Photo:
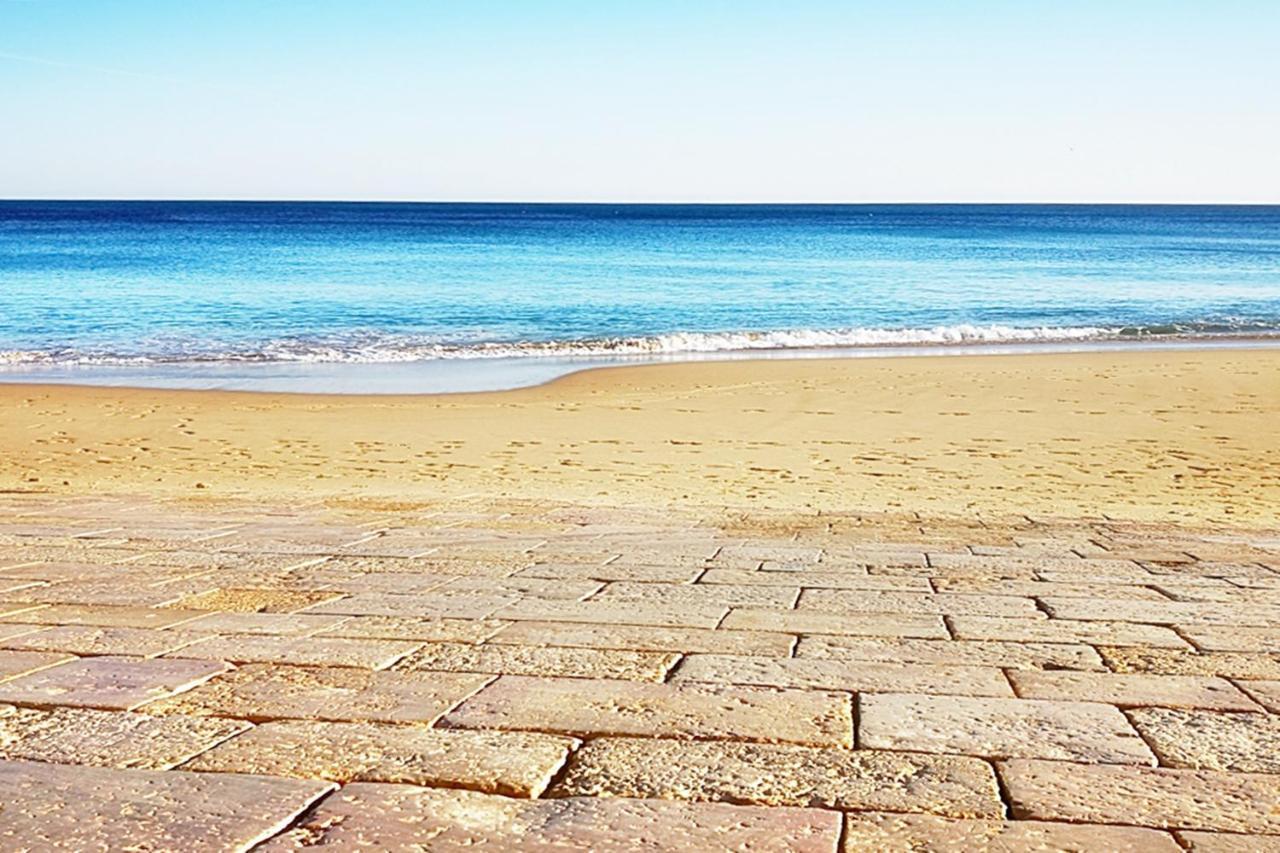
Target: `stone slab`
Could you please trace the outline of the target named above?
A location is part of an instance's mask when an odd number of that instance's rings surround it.
[[[501,608],[515,601],[517,596],[482,594],[434,594],[356,593],[343,598],[313,606],[306,611],[315,614],[425,618],[485,619]],[[561,606],[560,601],[550,606]]]
[[[1220,652],[1231,651],[1267,653],[1280,655],[1280,630],[1270,627],[1178,625],[1177,629],[1198,648],[1207,652]]]
[[[933,593],[929,594],[855,590],[807,589],[801,594],[797,609],[801,611],[817,611],[823,613],[883,613],[1004,616],[1031,618],[1044,617],[1033,599],[1024,597],[951,593]]]
[[[431,671],[484,673],[541,676],[620,679],[661,682],[680,656],[676,653],[630,651],[626,650],[508,645],[473,645],[446,643],[428,643],[394,666],[397,671],[412,672]]]
[[[110,627],[163,628],[176,626],[190,621],[198,616],[204,615],[206,611],[105,605],[69,605],[48,605],[2,617],[7,621],[51,625],[84,625]]]
[[[61,652],[79,655],[109,655],[151,657],[178,649],[205,638],[209,635],[183,629],[166,629],[84,626],[52,626],[0,642],[5,648]]]
[[[848,747],[852,745],[851,711],[847,695],[810,691],[658,684],[609,680],[561,679],[502,676],[446,716],[443,724],[463,728],[549,731],[577,736],[622,735],[701,739],[729,739]]]
[[[1241,681],[1240,685],[1250,696],[1272,713],[1280,714],[1280,680],[1272,681],[1264,680],[1260,681]]]
[[[697,682],[720,684],[756,685],[808,689],[823,689],[856,692],[903,692],[1010,697],[1014,695],[1002,670],[992,667],[982,667],[812,659],[789,659],[693,654],[684,658],[671,680],[676,683]]]
[[[184,630],[206,632],[212,634],[264,635],[273,636],[304,636],[339,627],[348,617],[287,613],[259,612],[219,612],[200,617],[181,626]]]
[[[734,609],[724,618],[721,628],[732,629],[797,633],[818,633],[854,636],[949,639],[950,635],[940,615],[927,614],[828,614],[809,611],[805,612],[745,609]]]
[[[250,635],[212,637],[184,646],[165,657],[229,661],[237,663],[276,663],[311,666],[337,666],[384,670],[419,648],[422,643],[396,640]]]
[[[786,633],[649,626],[599,625],[579,623],[531,622],[514,622],[487,639],[489,644],[541,645],[571,647],[676,652],[699,652],[780,657],[789,657],[796,638]]]
[[[1116,672],[1179,675],[1217,676],[1253,680],[1280,679],[1280,655],[1239,652],[1213,652],[1197,653],[1189,650],[1149,649],[1100,646],[1098,650],[1109,667]]]
[[[502,608],[494,614],[497,618],[517,620],[676,627],[715,628],[728,611],[728,607],[709,605],[673,604],[669,606],[651,602],[611,600],[607,601],[559,602],[527,600]]]
[[[316,636],[395,639],[440,642],[481,642],[511,623],[503,621],[479,619],[425,618],[382,616],[358,616],[346,618],[334,628],[318,632]]]
[[[1106,667],[1092,646],[1076,643],[1024,643],[994,641],[890,639],[831,635],[813,635],[800,638],[795,653],[795,657],[856,661],[874,661],[1034,669],[1101,670]]]
[[[881,813],[847,814],[842,853],[966,853],[973,850],[988,853],[1024,853],[1028,851],[1060,851],[1064,853],[1092,853],[1097,850],[1112,853],[1180,853],[1181,849],[1171,834],[1158,830],[1119,826],[1086,825],[1056,822],[955,819],[928,815]]]
[[[133,710],[150,701],[187,690],[228,669],[228,664],[216,661],[175,660],[102,656],[77,659],[0,683],[0,701],[42,707],[62,706],[114,710]]]
[[[927,578],[884,576],[874,576],[859,572],[805,570],[801,571],[750,571],[730,569],[708,569],[698,580],[699,585],[713,585],[720,584],[746,586],[757,585],[797,588],[801,587],[817,589],[823,588],[931,593],[933,589]]]
[[[1174,833],[1185,849],[1197,853],[1280,853],[1280,835],[1247,835],[1228,833],[1185,831],[1178,831]]]
[[[1144,708],[1130,711],[1128,717],[1166,767],[1280,774],[1280,717],[1273,714],[1225,713],[1157,708]]]
[[[0,650],[0,683],[66,662],[74,660],[69,654],[40,651],[20,651]]]
[[[1124,622],[1082,621],[1059,619],[1032,619],[976,616],[952,616],[949,621],[957,639],[998,640],[1018,642],[1099,643],[1119,646],[1124,645],[1178,648],[1185,649],[1190,648],[1189,644],[1168,627]]]
[[[1011,671],[1009,676],[1018,695],[1023,698],[1036,699],[1103,702],[1121,707],[1141,707],[1194,708],[1227,711],[1262,711],[1260,707],[1229,682],[1221,678],[1193,676],[1099,673]]]
[[[1253,626],[1264,627],[1280,624],[1280,605],[1272,606],[1214,602],[1175,602],[1121,601],[1110,599],[1095,599],[1047,597],[1041,600],[1052,616],[1065,619],[1119,621],[1167,625],[1179,623]]]
[[[799,586],[704,584],[662,584],[627,582],[610,582],[590,600],[617,604],[624,602],[641,602],[652,605],[703,607],[750,607],[788,609],[793,607],[800,593]]]
[[[313,605],[339,598],[342,593],[336,592],[275,589],[233,588],[222,588],[187,596],[178,601],[174,606],[188,609],[252,613],[291,613]]]

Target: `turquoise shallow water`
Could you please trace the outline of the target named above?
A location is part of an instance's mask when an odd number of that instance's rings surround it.
[[[750,351],[950,344],[1162,340],[1171,335],[1207,340],[1280,333],[1280,207],[944,205],[756,206],[93,202],[0,202],[0,378],[122,382],[120,377],[165,378],[166,384],[263,386],[266,377],[289,375],[293,384],[317,390],[327,376],[418,375],[396,390],[500,386],[617,358],[662,358]]]

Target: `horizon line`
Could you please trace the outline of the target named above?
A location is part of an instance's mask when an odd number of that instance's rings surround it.
[[[294,204],[405,204],[428,205],[544,205],[607,206],[850,206],[1096,206],[1269,207],[1280,206],[1280,201],[1161,201],[1127,200],[1122,201],[976,200],[923,201],[917,200],[768,200],[604,200],[582,199],[501,199],[359,198],[326,197],[308,198],[286,197],[132,197],[88,196],[16,197],[0,196],[0,203],[42,202],[155,203]]]

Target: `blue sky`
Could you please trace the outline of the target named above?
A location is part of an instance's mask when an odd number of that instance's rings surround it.
[[[631,2],[322,0],[0,0],[0,197],[300,198],[707,201],[1280,201],[1280,1],[895,2],[655,0]]]

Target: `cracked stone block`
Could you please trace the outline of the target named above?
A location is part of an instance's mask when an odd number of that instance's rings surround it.
[[[0,848],[11,850],[157,850],[216,851],[247,849],[283,830],[315,801],[335,787],[331,783],[225,774],[198,774],[175,771],[126,770],[17,761],[0,761]]]
[[[315,666],[340,666],[379,669],[387,668],[418,648],[422,643],[390,640],[309,637],[249,636],[212,636],[168,654],[168,658],[195,658],[209,660],[223,660],[239,663],[276,663]]]
[[[550,796],[628,797],[730,802],[774,806],[822,807],[843,810],[879,809],[926,812],[963,817],[999,817],[1004,813],[993,773],[987,762],[972,758],[721,741],[690,742],[655,739],[605,737],[592,740],[575,752],[566,773],[551,791]]]
[[[371,723],[345,723],[298,721],[266,722],[197,757],[183,769],[323,779],[339,782],[382,782],[465,788],[519,797],[539,797],[576,743],[572,738],[533,733],[441,730]]]
[[[689,655],[682,662],[671,681],[680,683],[696,682],[836,690],[855,692],[909,692],[1009,697],[1014,695],[1003,672],[999,668],[813,659],[794,659],[706,655]]]
[[[63,706],[120,710],[132,710],[150,701],[189,689],[228,669],[228,664],[211,661],[177,660],[101,656],[73,660],[0,683],[0,701],[39,706]]]
[[[668,628],[652,626],[596,625],[582,623],[516,622],[503,629],[488,639],[487,644],[505,644],[613,649],[667,652],[708,652],[729,654],[789,657],[794,640],[792,636],[781,633],[689,628]]]
[[[1023,853],[1027,851],[1061,851],[1065,853],[1090,853],[1104,850],[1113,853],[1178,853],[1182,849],[1168,832],[1132,827],[1074,824],[1057,822],[960,819],[918,814],[877,813],[847,814],[842,851],[846,853],[873,851],[880,853],[966,853],[971,850],[989,853]]]
[[[809,691],[675,685],[609,680],[563,679],[502,676],[445,717],[444,725],[466,728],[552,731],[572,735],[637,735],[674,738],[716,738],[848,747],[852,745],[851,712],[847,695]]]
[[[1169,767],[1280,774],[1280,717],[1271,714],[1251,713],[1217,713],[1159,708],[1146,708],[1130,711],[1129,718],[1163,763]]]
[[[472,672],[519,675],[620,679],[661,682],[680,655],[673,653],[664,653],[576,648],[520,646],[514,645],[475,645],[432,643],[426,645],[395,666],[395,670],[408,672],[427,671]]]
[[[55,708],[50,710],[18,709],[0,718],[0,758],[139,769],[162,770],[172,768],[237,733],[249,728],[251,724],[241,721],[184,717],[156,717],[138,713],[104,711],[80,708]]]
[[[1280,834],[1280,776],[1221,771],[1075,764],[1056,761],[1012,760],[1000,763],[997,768],[1010,797],[1013,818],[1098,823],[1112,823],[1157,828],[1269,834]]]
[[[1004,641],[921,640],[854,637],[830,635],[811,635],[800,638],[795,657],[852,661],[872,661],[1031,669],[1102,670],[1104,665],[1094,648],[1085,644],[1055,643],[1019,643]]]
[[[721,627],[727,629],[797,633],[817,633],[837,635],[888,637],[892,638],[947,639],[951,637],[940,615],[884,614],[832,614],[811,612],[740,609],[734,609],[725,618]]]
[[[474,792],[355,782],[323,800],[296,828],[271,841],[262,850],[269,852],[318,848],[395,850],[416,849],[462,853],[479,849],[532,851],[587,850],[609,853],[632,851],[747,850],[767,853],[832,853],[839,841],[840,815],[820,809],[766,808],[708,803],[683,803],[659,800],[593,799],[518,800]]]
[[[446,673],[412,674],[339,667],[304,667],[249,663],[183,695],[153,703],[146,708],[147,713],[228,716],[256,721],[287,718],[342,721],[370,721],[431,723],[493,678],[487,675]]]
[[[1260,707],[1228,681],[1215,677],[1102,673],[1013,671],[1008,674],[1020,698],[1101,702],[1122,707],[1145,707],[1196,708],[1229,711],[1261,711]]]
[[[859,697],[858,744],[866,748],[974,755],[990,758],[1028,757],[1126,764],[1155,764],[1155,758],[1121,712],[1112,706],[1095,703],[896,694],[873,694]]]
[[[6,682],[12,679],[76,659],[68,654],[36,651],[7,651],[0,651],[0,682]]]
[[[1275,681],[1253,681],[1241,682],[1242,688],[1254,699],[1266,708],[1269,712],[1280,714],[1280,680]]]

